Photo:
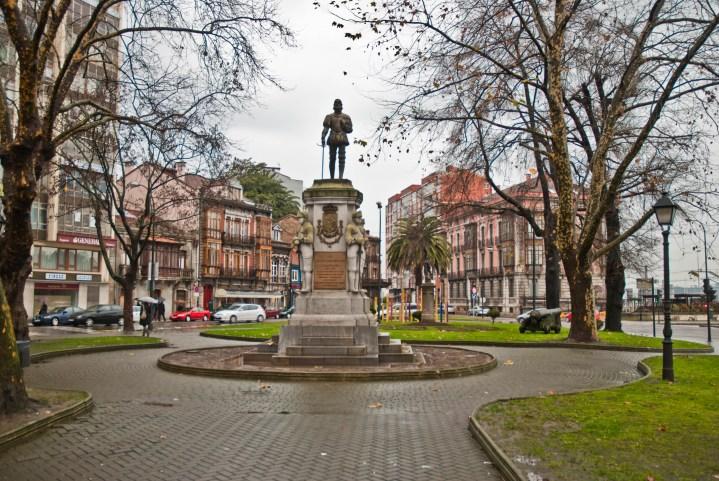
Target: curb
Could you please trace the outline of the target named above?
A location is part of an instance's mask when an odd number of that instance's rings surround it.
[[[412,344],[443,345],[472,345],[498,347],[537,348],[562,348],[613,351],[638,352],[651,353],[663,353],[662,348],[622,346],[595,344],[571,343],[545,342],[536,342],[528,343],[510,341],[506,342],[482,341],[434,341],[412,340],[402,340],[403,343]],[[680,354],[694,354],[713,353],[714,349],[711,345],[704,348],[674,348],[673,352]]]
[[[0,452],[23,441],[28,438],[43,431],[56,424],[90,411],[95,406],[91,393],[84,392],[85,398],[79,401],[65,409],[45,418],[30,422],[20,427],[6,433],[0,434]]]
[[[57,357],[78,354],[86,354],[110,351],[133,349],[143,349],[167,347],[170,346],[168,342],[164,340],[160,342],[143,344],[127,344],[103,346],[96,346],[81,348],[70,349],[33,354],[31,352],[31,361],[39,361]]]
[[[478,346],[501,347],[534,348],[570,348],[594,350],[634,352],[655,353],[663,353],[662,348],[621,346],[593,344],[546,342],[515,342],[511,341],[505,342],[481,341],[455,341],[449,340],[445,341],[433,340],[410,340],[402,339],[403,343],[414,345],[437,345],[460,346]],[[199,336],[229,340],[245,341],[261,343],[270,339],[262,338],[242,336],[242,337],[201,332]],[[713,353],[714,349],[711,345],[704,348],[674,348],[672,352],[680,354],[696,354]]]
[[[479,374],[494,369],[497,365],[497,359],[488,353],[484,353],[492,358],[488,363],[469,367],[450,368],[442,370],[428,369],[421,371],[393,372],[389,371],[379,372],[346,372],[336,371],[320,372],[304,369],[291,372],[285,371],[246,371],[226,369],[215,369],[181,366],[167,362],[163,358],[184,350],[166,354],[157,360],[157,366],[164,370],[176,373],[211,377],[230,378],[256,380],[291,381],[331,381],[336,382],[349,381],[358,382],[418,380],[429,379],[451,378]],[[216,349],[216,347],[192,349],[194,351]]]
[[[503,478],[507,481],[530,481],[491,437],[476,419],[478,411],[489,404],[506,401],[520,399],[527,399],[527,397],[517,397],[497,400],[478,407],[475,411],[469,418],[468,428],[473,438],[478,442],[493,464],[500,472]],[[642,361],[637,362],[637,369],[642,375],[641,377],[624,385],[607,388],[596,388],[580,390],[569,393],[564,393],[559,395],[571,395],[579,393],[597,391],[618,388],[646,380],[651,374],[651,369]]]

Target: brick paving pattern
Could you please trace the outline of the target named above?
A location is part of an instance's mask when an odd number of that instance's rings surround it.
[[[444,380],[346,383],[328,382],[261,382],[179,375],[162,371],[155,366],[157,357],[178,348],[234,345],[230,342],[200,337],[195,333],[162,332],[173,345],[171,349],[109,352],[57,358],[32,366],[26,373],[31,386],[82,389],[92,392],[97,405],[93,411],[0,454],[0,481],[159,480],[413,480],[461,480],[500,481],[500,476],[467,431],[467,418],[477,406],[501,398],[618,385],[637,378],[636,362],[646,354],[562,349],[477,348],[497,356],[499,367],[485,374]]]

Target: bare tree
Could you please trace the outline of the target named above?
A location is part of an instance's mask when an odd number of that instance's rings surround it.
[[[245,1],[240,0],[100,0],[91,4],[80,4],[71,0],[40,0],[36,2],[4,1],[0,3],[4,26],[0,39],[11,52],[12,64],[17,70],[17,83],[6,81],[0,84],[0,161],[3,167],[4,209],[7,225],[0,239],[0,276],[3,280],[12,311],[15,333],[21,338],[27,338],[27,319],[22,300],[25,282],[31,270],[30,251],[32,244],[30,209],[38,191],[38,181],[47,171],[58,150],[69,140],[109,123],[138,124],[155,129],[158,118],[136,117],[114,106],[119,96],[142,96],[157,85],[136,77],[135,63],[158,61],[166,73],[168,85],[180,80],[193,87],[192,95],[179,101],[168,115],[181,118],[204,98],[226,109],[242,108],[255,98],[259,83],[278,84],[269,73],[256,46],[277,43],[292,44],[292,33],[278,20],[274,0]],[[5,404],[6,411],[21,406],[23,395],[20,402]],[[3,387],[18,381],[4,378],[0,382]]]
[[[614,1],[525,0],[433,1],[389,0],[366,7],[359,1],[350,2],[343,23],[356,22],[369,26],[375,37],[374,48],[387,49],[395,57],[391,74],[406,94],[381,126],[381,132],[398,132],[394,147],[401,151],[412,132],[432,130],[430,137],[448,144],[448,151],[483,173],[501,196],[501,189],[492,181],[496,171],[533,159],[540,174],[549,179],[556,194],[554,241],[569,283],[573,314],[570,339],[589,343],[597,340],[592,289],[592,264],[638,230],[651,217],[651,210],[644,211],[607,242],[600,242],[606,214],[618,201],[635,167],[652,165],[658,159],[688,159],[706,163],[705,147],[716,130],[715,89],[719,82],[716,68],[719,15],[714,2],[707,0],[651,0],[629,3]],[[657,175],[659,183],[644,193],[669,188],[675,176]],[[536,232],[544,231],[527,215]],[[520,212],[522,206],[506,198]],[[644,186],[650,186],[650,179],[642,179]]]

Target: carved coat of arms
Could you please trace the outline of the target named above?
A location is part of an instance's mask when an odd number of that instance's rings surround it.
[[[342,235],[343,229],[344,231],[343,221],[338,220],[338,210],[337,206],[331,205],[327,205],[323,207],[322,218],[317,220],[317,230],[320,241],[329,246],[330,246],[338,242]]]

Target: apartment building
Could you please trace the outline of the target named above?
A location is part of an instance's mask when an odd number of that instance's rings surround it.
[[[490,194],[491,188],[483,177],[469,171],[449,166],[446,170],[435,172],[421,179],[420,184],[412,184],[388,199],[385,214],[385,230],[386,246],[390,246],[397,233],[397,226],[400,219],[424,216],[435,216],[443,220],[460,208],[464,208]],[[388,276],[390,295],[395,302],[399,302],[402,289],[408,290],[411,296],[416,296],[414,275],[410,272],[395,272],[388,269]]]
[[[451,260],[446,275],[441,276],[440,284],[443,298],[449,297],[449,301],[461,312],[474,305],[495,306],[508,315],[514,315],[533,306],[545,307],[545,259],[543,238],[536,238],[527,220],[510,213],[502,213],[500,209],[507,204],[500,196],[492,192],[490,187],[478,176],[462,180],[463,185],[470,186],[463,192],[471,192],[469,196],[457,197],[463,190],[457,186],[458,176],[467,174],[454,170],[439,185],[439,203],[436,211],[442,220],[451,250]],[[527,208],[534,212],[536,221],[541,225],[543,221],[543,200],[541,186],[536,177],[527,176],[525,180],[509,187],[505,191]],[[595,302],[599,305],[605,304],[604,269],[603,260],[598,260],[592,267]],[[562,307],[570,308],[569,290],[566,278],[562,274],[560,300]],[[472,200],[480,200],[483,206],[498,209],[478,209],[472,207]],[[404,280],[411,280],[403,286],[412,289],[411,276],[406,275]]]
[[[99,242],[87,196],[71,177],[59,169],[55,169],[40,180],[39,193],[32,207],[31,219],[35,240],[32,252],[33,270],[25,286],[24,297],[25,308],[30,315],[37,313],[43,301],[50,308],[67,305],[85,306],[112,301],[113,286],[99,252]],[[119,62],[118,40],[110,39],[100,47],[103,52],[102,59],[90,58],[71,86],[67,97],[74,99],[90,99],[112,111],[117,109],[116,89],[117,73],[116,66]],[[75,41],[77,35],[84,27],[94,7],[91,1],[71,0],[66,16],[57,33],[54,48],[55,54],[62,56]],[[2,22],[0,29],[0,80],[11,103],[16,101],[19,72],[17,68],[14,49]],[[104,14],[102,29],[117,29],[121,22],[120,8],[112,6]],[[75,145],[65,144],[57,157],[81,158]],[[43,74],[50,82],[57,73],[58,62],[50,59]],[[107,230],[103,228],[104,243],[112,248],[116,242]],[[28,2],[20,2],[20,10],[32,16],[34,6]]]

